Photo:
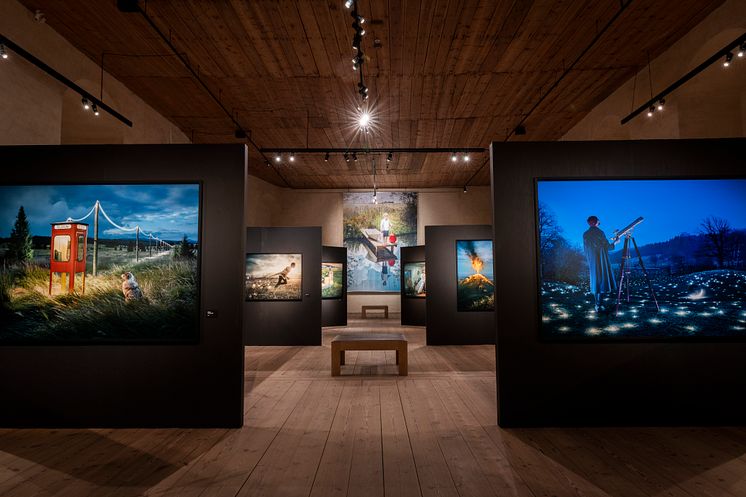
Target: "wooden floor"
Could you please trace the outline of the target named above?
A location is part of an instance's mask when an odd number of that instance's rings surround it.
[[[247,347],[245,428],[238,430],[0,430],[0,496],[189,496],[198,497],[273,496],[329,497],[334,496],[522,496],[556,496],[683,497],[746,496],[746,428],[500,429],[496,427],[494,346],[426,347],[422,328],[402,328],[393,320],[352,320],[349,332],[365,330],[404,332],[410,339],[410,376],[397,378],[393,352],[348,352],[342,378],[331,378],[329,340],[343,329],[326,329],[323,347]]]

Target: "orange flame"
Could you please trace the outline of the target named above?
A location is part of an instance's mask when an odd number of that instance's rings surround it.
[[[473,270],[474,268],[475,273],[480,274],[482,269],[484,265],[484,263],[481,258],[475,255],[471,257],[471,263]]]

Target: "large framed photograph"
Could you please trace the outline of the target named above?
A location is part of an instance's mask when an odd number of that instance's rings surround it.
[[[196,342],[199,336],[200,185],[195,183],[174,184],[110,184],[8,185],[0,186],[0,337],[0,344],[27,345],[40,344],[163,343]]]
[[[426,298],[426,266],[424,261],[404,263],[404,269],[403,273],[404,277],[404,296],[408,298]]]
[[[302,278],[302,254],[298,253],[285,254],[279,253],[248,253],[246,257],[245,288],[245,301],[295,301],[302,300],[303,285]]]
[[[537,243],[541,337],[550,340],[578,339],[585,340],[651,340],[746,339],[746,179],[583,179],[579,180],[537,179],[536,184]]]
[[[382,293],[400,293],[400,248],[417,244],[417,210],[418,194],[414,192],[378,192],[375,199],[371,193],[344,193],[343,198],[343,232],[344,244],[347,249],[347,291],[353,293],[377,292]]]
[[[342,298],[344,290],[344,263],[340,262],[322,262],[321,277],[322,299],[338,299]]]
[[[457,284],[457,311],[495,311],[495,296],[492,240],[458,240],[456,244]]]

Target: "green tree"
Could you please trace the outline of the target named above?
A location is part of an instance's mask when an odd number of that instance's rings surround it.
[[[186,235],[184,235],[181,241],[176,248],[175,257],[178,259],[189,259],[194,257],[194,254],[189,243],[188,239]]]
[[[20,206],[15,223],[10,235],[8,257],[11,262],[26,263],[31,261],[33,257],[33,246],[30,228],[23,206]]]

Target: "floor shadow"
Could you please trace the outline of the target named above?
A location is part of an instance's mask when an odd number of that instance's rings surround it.
[[[742,486],[743,471],[746,466],[742,458],[746,452],[746,429],[742,428],[560,428],[503,430],[507,438],[512,437],[548,457],[561,468],[574,474],[614,497],[627,497],[689,493],[693,495],[728,495],[738,486]]]
[[[133,445],[145,437],[153,437],[148,443],[152,450],[146,451],[117,441],[101,433],[91,430],[57,430],[23,429],[17,430],[0,431],[0,450],[21,459],[67,475],[76,480],[82,480],[98,486],[115,487],[151,487],[201,455],[226,435],[227,430],[194,430],[172,429],[137,430],[133,429],[116,430],[115,436],[133,440]],[[18,472],[17,478],[23,479],[24,467],[8,468]],[[23,460],[11,464],[23,466]]]

